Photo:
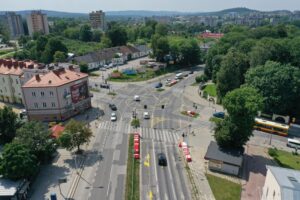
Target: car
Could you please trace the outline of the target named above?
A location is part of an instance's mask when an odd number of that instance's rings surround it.
[[[190,71],[189,74],[194,74],[194,71]]]
[[[116,113],[112,112],[114,113],[111,113],[111,121],[116,121],[117,120],[117,116]]]
[[[171,79],[168,79],[164,82],[167,83],[171,82]]]
[[[140,97],[137,95],[134,96],[134,101],[140,101]]]
[[[167,166],[167,161],[166,157],[164,153],[159,153],[158,156],[158,165],[163,166]]]
[[[217,113],[213,113],[213,117],[224,119],[225,115],[225,113],[223,112],[215,112]]]
[[[106,68],[102,67],[98,70],[102,71],[106,71]]]
[[[117,109],[116,105],[114,104],[109,104],[110,109],[114,111],[118,110]]]
[[[144,119],[150,119],[150,114],[148,112],[144,112],[143,117],[144,115]]]
[[[161,82],[160,82],[156,84],[155,87],[156,88],[161,88],[163,86]]]
[[[100,84],[100,88],[102,88],[109,89],[110,87],[110,85],[106,84]]]
[[[114,67],[114,65],[115,64],[111,63],[108,65],[110,68]]]

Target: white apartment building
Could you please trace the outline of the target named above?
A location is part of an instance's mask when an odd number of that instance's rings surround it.
[[[296,170],[279,167],[271,166],[267,166],[267,173],[264,186],[263,189],[262,200],[296,200],[300,199],[300,171]]]
[[[22,90],[24,98],[25,106],[29,120],[50,121],[63,121],[91,107],[91,99],[88,87],[88,75],[86,74],[75,71],[72,67],[68,69],[61,68],[50,71],[46,74],[42,75],[36,75],[27,82],[22,86]]]

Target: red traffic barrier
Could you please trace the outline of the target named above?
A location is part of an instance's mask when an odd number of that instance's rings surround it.
[[[187,162],[192,162],[191,156],[189,154],[185,156]]]
[[[139,153],[135,153],[134,156],[135,159],[140,159],[140,154]]]

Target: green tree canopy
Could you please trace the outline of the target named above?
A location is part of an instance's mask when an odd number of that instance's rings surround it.
[[[167,38],[166,37],[162,37],[158,35],[154,35],[152,38],[152,45],[154,56],[155,56],[157,61],[163,62],[165,61],[164,58],[169,52],[170,50],[169,42]]]
[[[72,119],[66,124],[64,133],[60,136],[59,141],[62,147],[63,147],[69,150],[74,150],[72,149],[77,148],[77,152],[81,151],[80,150],[80,146],[85,143],[88,143],[92,134],[91,130],[87,127],[81,122],[76,121]]]
[[[48,42],[42,55],[42,58],[43,62],[48,63],[52,62],[54,60],[54,56],[55,52],[59,51],[65,53],[65,55],[68,51],[67,47],[57,38],[50,38]]]
[[[119,46],[126,45],[127,43],[128,38],[127,37],[127,33],[125,29],[121,26],[117,25],[114,25],[107,33],[107,35],[111,41],[112,42],[112,46]]]
[[[60,51],[56,51],[53,57],[55,63],[56,62],[64,62],[65,61],[67,56],[66,53]]]
[[[168,28],[167,25],[160,23],[158,23],[155,27],[155,34],[162,36],[167,36],[168,32]]]
[[[85,42],[88,42],[92,40],[93,34],[91,30],[91,27],[88,25],[84,25],[82,26],[81,27],[79,33],[79,39]]]
[[[289,65],[283,65],[279,63],[269,61],[265,65],[250,69],[246,74],[246,84],[257,89],[261,93],[264,98],[264,112],[271,113],[286,115],[299,116],[300,108],[299,104],[300,100],[300,69]]]
[[[12,143],[6,144],[0,157],[0,174],[4,176],[3,177],[15,180],[25,178],[32,178],[35,174],[36,173],[38,168],[38,164],[35,156],[33,155],[28,147],[22,144],[21,144],[13,142]]]
[[[17,128],[19,127],[18,121],[16,113],[14,113],[11,107],[8,107],[6,106],[2,109],[0,109],[0,139],[1,143],[11,142],[15,136]]]
[[[17,130],[17,134],[15,140],[18,143],[26,145],[34,154],[38,159],[41,162],[45,162],[49,158],[50,158],[55,151],[56,149],[55,141],[50,136],[50,132],[43,124],[39,122],[32,121],[26,123],[20,128]]]
[[[223,101],[224,108],[228,111],[229,116],[226,116],[225,119],[218,123],[215,129],[215,138],[219,145],[225,147],[234,147],[239,148],[243,146],[249,139],[252,134],[252,131],[254,123],[254,119],[258,111],[262,109],[263,105],[263,99],[261,95],[253,88],[247,87],[243,87],[234,90],[228,93],[225,97]]]

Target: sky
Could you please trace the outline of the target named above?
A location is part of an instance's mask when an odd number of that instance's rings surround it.
[[[115,11],[124,10],[153,10],[157,11],[166,10],[170,11],[199,12],[218,11],[224,9],[236,7],[245,7],[262,11],[279,10],[285,9],[293,11],[296,10],[300,10],[300,0],[0,0],[0,10],[3,11],[11,10],[12,11],[37,9],[50,10],[74,12],[87,13],[93,10]]]

